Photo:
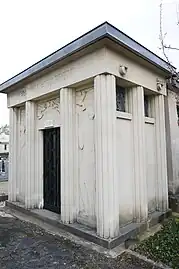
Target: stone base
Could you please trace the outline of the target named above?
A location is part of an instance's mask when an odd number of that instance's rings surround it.
[[[179,194],[171,195],[173,194],[169,195],[169,206],[173,212],[175,212],[179,213]]]
[[[25,208],[23,205],[18,202],[12,202],[6,201],[6,205],[10,208],[32,216],[57,227],[73,234],[108,249],[112,249],[121,244],[131,239],[137,238],[137,235],[143,232],[150,227],[162,221],[166,218],[170,216],[171,211],[165,212],[156,212],[150,215],[150,220],[146,223],[133,223],[129,224],[124,227],[120,228],[121,235],[113,239],[107,239],[101,238],[97,235],[95,230],[86,226],[82,225],[78,223],[68,224],[64,224],[61,222],[60,215],[49,211],[44,209],[34,209],[30,210]]]

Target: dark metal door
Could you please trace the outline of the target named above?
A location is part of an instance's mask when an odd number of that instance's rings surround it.
[[[60,195],[60,143],[60,128],[54,128],[50,129],[45,129],[44,132],[44,185],[44,208],[54,212],[60,213],[60,207],[61,209],[60,200],[61,202]]]

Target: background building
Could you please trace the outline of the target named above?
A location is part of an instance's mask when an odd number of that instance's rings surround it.
[[[0,180],[8,179],[8,172],[9,154],[9,126],[7,125],[0,127]]]

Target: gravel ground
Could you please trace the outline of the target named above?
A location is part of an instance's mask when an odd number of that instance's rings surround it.
[[[52,269],[61,268],[70,269],[74,268],[79,269],[81,268],[92,269],[96,268],[111,269],[119,268],[117,269],[158,269],[155,267],[149,266],[148,264],[129,254],[123,254],[117,258],[109,258],[99,253],[76,244],[62,237],[58,238],[50,234],[33,224],[16,219],[15,217],[7,216],[2,217],[1,213],[0,220],[0,269],[23,269],[44,268]]]

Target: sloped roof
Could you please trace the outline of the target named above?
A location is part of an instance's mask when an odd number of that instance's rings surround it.
[[[158,56],[128,36],[112,25],[107,22],[103,23],[80,37],[51,54],[40,61],[36,63],[20,73],[1,84],[0,85],[0,92],[6,92],[6,89],[31,76],[53,65],[59,61],[92,44],[104,38],[107,38],[115,42],[131,51],[135,54],[168,73],[170,73],[171,68],[170,68],[168,63]]]

